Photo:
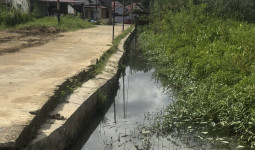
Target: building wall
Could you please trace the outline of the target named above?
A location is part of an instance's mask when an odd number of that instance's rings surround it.
[[[117,14],[122,14],[123,12],[123,6],[121,6],[117,8],[116,7],[115,12]]]
[[[121,16],[115,16],[115,22],[118,23],[122,23],[123,21],[123,17]]]
[[[100,8],[97,9],[97,13],[96,14],[96,9],[94,8],[85,8],[86,12],[85,10],[85,18],[90,20],[91,19],[97,20],[96,19],[96,18],[99,19],[103,18],[102,17],[102,9]]]
[[[11,1],[9,0],[2,0],[2,3],[8,4],[7,5],[11,3]]]
[[[13,7],[21,10],[25,12],[29,12],[30,8],[30,1],[28,0],[11,0],[11,3]]]
[[[95,19],[95,10],[92,8],[85,8],[85,9],[84,13],[85,19],[92,20],[90,19]]]
[[[74,8],[69,5],[68,6],[68,14],[75,14],[75,12]]]
[[[29,12],[31,9],[31,7],[33,7],[33,11],[36,16],[38,17],[42,17],[47,15],[47,3],[43,2],[36,1],[32,4],[31,5],[31,0],[9,0],[11,1],[11,5],[15,8],[25,12]]]

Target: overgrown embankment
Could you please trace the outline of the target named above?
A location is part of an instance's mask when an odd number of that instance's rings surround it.
[[[195,5],[190,1],[170,1],[160,0],[152,4],[152,12],[150,17],[151,23],[147,26],[140,29],[139,42],[141,47],[148,55],[150,61],[155,62],[156,72],[162,80],[166,87],[174,87],[177,92],[177,101],[169,107],[165,116],[163,128],[167,130],[172,129],[174,120],[184,120],[189,123],[196,122],[201,122],[206,123],[222,134],[238,136],[242,144],[246,144],[251,148],[255,148],[255,24],[228,19],[236,17],[231,17],[226,13],[221,16],[215,15],[221,12],[214,9],[210,9],[210,3],[204,4],[202,1],[199,5]],[[163,6],[161,11],[158,12],[159,6]],[[236,10],[238,14],[237,17],[243,12]],[[255,21],[250,18],[249,22]],[[241,17],[240,20],[246,20]]]
[[[93,23],[91,23],[76,16],[66,15],[61,17],[61,21],[59,25],[56,17],[52,17],[36,18],[33,13],[28,13],[20,11],[20,10],[5,6],[5,5],[0,3],[0,29],[4,30],[8,29],[15,30],[31,28],[45,29],[54,27],[58,30],[65,31],[72,31],[80,29],[84,29],[86,28],[93,27]]]

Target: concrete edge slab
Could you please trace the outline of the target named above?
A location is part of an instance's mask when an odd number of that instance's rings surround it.
[[[55,104],[55,109],[51,109],[54,111],[49,112],[45,112],[45,116],[49,113],[57,118],[52,118],[41,124],[40,129],[38,130],[36,138],[32,140],[30,144],[26,149],[35,149],[48,150],[63,149],[69,145],[74,138],[78,135],[78,131],[85,125],[86,126],[89,122],[98,109],[97,105],[99,104],[98,95],[102,93],[102,92],[108,95],[112,93],[111,89],[116,88],[118,83],[118,79],[120,74],[118,71],[118,65],[124,53],[125,46],[130,40],[134,33],[134,29],[129,35],[122,39],[119,45],[119,49],[116,53],[112,55],[107,64],[104,71],[98,75],[94,78],[84,83],[81,87],[74,91],[72,95],[68,99],[68,103],[64,102],[59,104]]]

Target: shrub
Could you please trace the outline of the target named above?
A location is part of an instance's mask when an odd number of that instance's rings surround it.
[[[12,8],[8,8],[8,7],[2,4],[0,4],[1,11],[0,14],[0,24],[6,26],[10,27],[11,26],[16,26],[14,25],[25,23],[33,20],[34,18],[29,14],[21,11],[17,9]]]
[[[196,5],[205,4],[209,5],[208,6],[206,10],[207,12],[212,14],[216,16],[217,17],[222,17],[226,19],[230,18],[240,20],[242,21],[255,22],[255,1],[253,0],[142,0],[146,8],[150,6],[152,13],[152,15],[157,15],[157,17],[161,18],[161,13],[164,13],[165,10],[170,10],[176,12],[189,7],[190,4],[192,3]]]
[[[54,27],[60,30],[65,31],[71,31],[86,28],[93,27],[93,24],[87,21],[75,16],[67,15],[61,17],[61,21],[60,24],[58,24],[57,17],[47,17],[36,19],[32,21],[22,24],[16,26],[16,29],[18,29],[30,27],[41,27],[45,28]]]

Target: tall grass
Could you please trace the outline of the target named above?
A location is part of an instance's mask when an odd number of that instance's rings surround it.
[[[21,11],[17,9],[11,8],[8,7],[1,3],[0,4],[0,24],[1,26],[12,27],[18,24],[26,23],[27,22],[32,21],[34,20],[33,16],[27,13]]]
[[[114,39],[112,47],[103,54],[102,57],[95,67],[94,74],[96,75],[103,71],[104,67],[105,69],[106,64],[111,56],[118,51],[118,47],[122,39],[126,37],[133,29],[135,27],[131,26],[123,32]]]
[[[249,148],[255,148],[255,41],[255,24],[250,24],[243,22],[228,19],[218,18],[214,15],[208,12],[208,5],[191,5],[187,7],[174,12],[166,8],[163,12],[154,12],[150,26],[143,27],[143,31],[139,37],[139,42],[144,52],[148,54],[151,61],[155,62],[156,72],[162,80],[165,86],[177,89],[177,100],[173,105],[169,106],[169,112],[165,119],[165,128],[171,128],[171,121],[175,118],[189,118],[189,122],[197,122],[197,118],[209,124],[215,124],[218,129],[225,134],[238,136],[241,141],[249,145]],[[160,18],[153,18],[158,15]]]
[[[148,7],[152,9],[149,9],[155,12],[152,12],[153,15],[158,14],[160,18],[159,14],[165,10],[167,9],[173,11],[179,11],[189,5],[189,3],[194,3],[195,5],[206,4],[208,5],[206,11],[218,17],[227,18],[225,19],[230,18],[238,20],[251,22],[255,22],[255,1],[253,0],[141,0],[145,7],[147,8]]]
[[[214,15],[219,16],[226,18],[230,18],[238,20],[246,21],[251,22],[255,22],[255,1],[253,0],[195,0],[193,1],[197,3],[196,4],[206,3],[208,6],[207,11],[214,14]]]
[[[48,17],[40,18],[36,19],[33,15],[20,11],[20,10],[8,7],[1,3],[0,4],[0,29],[17,29],[28,28],[32,27],[35,28],[45,28],[54,27],[60,30],[65,31],[72,31],[80,29],[88,28],[93,27],[93,24],[78,17],[69,15],[62,16],[60,24],[59,25],[56,17]]]
[[[56,17],[47,17],[36,19],[32,21],[22,24],[15,26],[15,29],[20,29],[29,27],[33,27],[37,28],[44,27],[48,28],[50,27],[54,27],[61,30],[66,31],[72,31],[80,29],[89,28],[94,26],[93,23],[91,23],[78,17],[69,15],[66,15],[61,17],[61,21],[59,25]]]

